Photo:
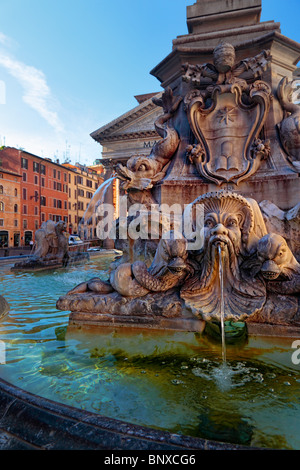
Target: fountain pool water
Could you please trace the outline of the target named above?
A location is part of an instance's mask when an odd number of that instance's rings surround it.
[[[222,359],[222,347],[220,343],[213,342],[204,334],[182,332],[138,330],[107,328],[78,327],[69,325],[69,313],[55,310],[56,299],[77,284],[96,275],[106,279],[105,271],[112,260],[92,260],[90,264],[57,270],[29,273],[10,272],[10,266],[2,266],[0,278],[1,292],[11,306],[10,313],[0,322],[0,338],[5,346],[5,363],[0,365],[0,378],[34,394],[62,403],[106,416],[178,434],[189,435],[214,440],[260,447],[287,449],[300,449],[300,366],[292,363],[292,339],[251,336],[246,344],[227,345],[225,365]]]

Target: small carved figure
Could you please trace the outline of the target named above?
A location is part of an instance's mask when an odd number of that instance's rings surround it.
[[[294,256],[283,237],[277,234],[272,233],[265,236],[259,241],[257,249],[257,257],[260,264],[260,271],[265,279],[271,282],[268,282],[267,290],[271,292],[276,292],[282,294],[295,294],[300,292],[300,265]]]
[[[90,292],[101,294],[106,294],[115,291],[126,297],[140,297],[144,296],[150,292],[164,292],[180,285],[192,271],[192,266],[188,264],[187,241],[183,238],[174,239],[173,232],[170,232],[169,237],[160,241],[153,261],[149,269],[143,261],[137,261],[133,263],[124,263],[119,265],[116,269],[111,272],[109,281],[103,281],[99,278],[94,278],[89,281],[80,284],[69,292],[68,295]]]
[[[121,164],[117,165],[116,170],[118,178],[122,181],[121,185],[124,190],[138,190],[142,191],[151,189],[155,183],[163,179],[166,173],[167,167],[179,144],[179,137],[177,131],[169,122],[183,99],[179,96],[174,97],[172,91],[169,87],[164,93],[160,99],[153,98],[153,102],[159,106],[163,107],[164,114],[156,120],[155,125],[156,130],[163,139],[156,143],[149,156],[140,156],[142,155],[132,156],[127,162],[126,167]]]
[[[66,224],[63,220],[56,223],[52,220],[48,220],[42,224],[41,228],[35,232],[35,240],[36,246],[33,258],[41,260],[45,260],[56,259],[61,260],[68,255],[68,238],[66,235]]]
[[[192,271],[192,267],[188,261],[187,242],[184,237],[175,239],[169,238],[160,240],[154,259],[149,269],[145,269],[146,265],[140,261],[135,262],[132,267],[132,269],[135,279],[143,286],[151,291],[158,292],[166,291],[182,283]]]

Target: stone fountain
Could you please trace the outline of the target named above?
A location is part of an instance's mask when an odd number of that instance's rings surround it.
[[[150,157],[132,156],[125,165],[116,165],[116,173],[127,196],[127,210],[138,207],[134,216],[117,220],[116,247],[122,247],[125,256],[112,265],[106,279],[94,278],[75,287],[57,301],[57,309],[71,311],[70,322],[76,324],[111,325],[203,331],[207,323],[220,321],[221,302],[224,306],[224,321],[245,322],[249,331],[297,330],[300,326],[299,294],[300,290],[300,186],[300,106],[294,103],[293,73],[300,56],[300,45],[282,35],[278,23],[271,22],[259,23],[261,0],[243,2],[242,8],[237,0],[232,2],[199,0],[187,9],[189,33],[174,40],[172,53],[151,72],[161,81],[165,92],[154,103],[162,108],[162,115],[154,124],[162,139],[153,147]],[[166,209],[175,203],[181,207],[181,221],[188,219],[189,224],[179,224],[182,229],[178,231],[178,219],[166,216]],[[142,228],[143,237],[131,237],[129,227],[134,222]],[[155,236],[151,236],[150,229],[153,217],[158,221]],[[223,287],[220,283],[219,270],[221,259],[223,268]],[[125,222],[127,239],[119,234]]]
[[[40,270],[61,267],[66,267],[67,265],[86,260],[89,258],[88,252],[83,251],[85,244],[79,245],[78,246],[83,249],[70,252],[69,241],[69,234],[67,231],[67,224],[61,220],[55,223],[53,220],[49,220],[42,223],[41,227],[35,232],[35,243],[33,253],[25,260],[15,263],[12,269],[16,271],[21,270]]]

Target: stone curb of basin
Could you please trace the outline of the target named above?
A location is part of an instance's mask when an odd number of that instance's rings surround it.
[[[199,450],[250,450],[248,447],[180,435],[131,424],[115,419],[109,418],[52,401],[27,392],[0,379],[0,450],[128,450],[155,450],[159,451],[170,450],[178,451]]]

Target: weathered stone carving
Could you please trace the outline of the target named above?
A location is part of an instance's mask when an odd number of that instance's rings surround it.
[[[66,266],[70,257],[68,250],[68,241],[69,237],[66,231],[67,227],[65,221],[60,221],[56,223],[51,220],[42,223],[40,230],[39,228],[35,233],[35,248],[32,256],[30,256],[27,260],[16,263],[11,270],[28,269],[41,269],[56,266]]]
[[[248,322],[262,323],[284,325],[299,325],[300,319],[299,299],[300,287],[300,265],[295,258],[285,240],[282,236],[274,233],[270,233],[265,236],[259,241],[255,255],[249,263],[252,267],[252,276],[261,273],[266,282],[267,298],[262,310],[255,313],[248,318]]]
[[[300,202],[295,206],[288,210],[282,210],[276,205],[268,200],[264,200],[259,204],[266,226],[268,233],[274,232],[282,236],[287,242],[291,250],[294,254],[298,261],[300,261]]]
[[[211,84],[202,90],[198,89],[190,91],[185,98],[185,103],[190,126],[198,142],[195,146],[188,146],[187,151],[190,161],[195,164],[201,176],[218,185],[227,182],[238,184],[256,172],[262,160],[267,158],[270,153],[269,141],[263,141],[259,137],[268,113],[271,99],[271,88],[267,83],[257,79],[253,81],[267,65],[270,59],[269,53],[265,51],[254,58],[245,60],[234,66],[235,55],[233,46],[229,44],[223,44],[214,50],[214,64],[209,64],[199,67],[197,79],[190,73],[188,65],[185,69],[186,74],[183,78],[197,86],[201,87],[202,77],[211,78]],[[251,71],[250,78],[243,79],[244,73]],[[191,66],[193,71],[195,66]]]
[[[132,269],[136,280],[150,291],[159,292],[163,292],[181,285],[188,275],[193,271],[193,267],[188,263],[187,241],[184,237],[177,239],[162,239],[159,244],[153,261],[148,271],[145,268],[145,264],[141,262],[137,262],[133,264]]]
[[[124,252],[123,257],[115,261],[106,281],[94,278],[76,287],[58,301],[57,307],[63,310],[71,310],[80,320],[112,323],[157,325],[157,318],[199,320],[219,322],[222,304],[226,321],[241,321],[286,325],[300,325],[299,294],[300,290],[299,205],[293,195],[297,177],[282,160],[283,153],[276,130],[276,122],[284,117],[278,128],[282,145],[294,170],[299,171],[300,153],[299,107],[291,102],[291,83],[283,79],[278,88],[277,96],[272,95],[270,73],[263,75],[271,63],[270,51],[265,51],[237,63],[234,46],[222,42],[214,49],[212,62],[201,65],[185,65],[181,84],[178,74],[160,100],[154,100],[165,112],[154,124],[162,140],[153,147],[150,156],[131,156],[126,166],[117,165],[116,171],[122,187],[128,194],[129,204],[138,203],[143,204],[136,217],[129,212],[125,222],[119,219],[116,224],[120,233],[121,221],[127,228],[132,221],[139,225],[143,234],[139,239],[116,237]],[[165,221],[162,207],[166,200],[175,202],[180,190],[179,207],[187,206],[192,220],[197,216],[197,207],[203,208],[204,225],[195,221],[193,229],[177,239],[162,236]],[[159,228],[154,238],[148,237],[155,203]],[[197,251],[189,248],[193,231],[200,240],[202,233],[203,244]],[[217,191],[218,187],[229,184],[239,185],[240,194],[226,190]],[[263,199],[273,195],[278,190],[276,201],[282,209]],[[196,52],[188,48],[180,51],[191,56]],[[292,196],[294,208],[290,209],[288,198]],[[194,201],[189,190],[192,186],[192,194],[200,195]],[[251,177],[251,185],[241,184]],[[244,195],[254,194],[255,200]],[[183,98],[185,106],[178,108]],[[154,194],[161,203],[156,205]],[[154,193],[153,188],[159,182],[159,186]],[[168,226],[175,231],[175,223]],[[204,193],[209,185],[211,192]],[[243,45],[238,52],[243,55]],[[185,187],[185,175],[189,186]],[[211,53],[208,47],[204,51]]]
[[[250,276],[241,269],[241,259],[255,250],[259,238],[265,230],[259,214],[245,198],[234,193],[222,191],[217,193],[209,193],[199,197],[193,204],[204,204],[204,243],[200,258],[200,266],[198,272],[186,282],[181,290],[181,296],[189,307],[202,316],[206,320],[218,317],[220,309],[221,294],[219,280],[219,265],[221,261],[218,256],[218,246],[221,246],[224,268],[224,294],[226,318],[243,319],[262,308],[266,298],[265,284],[261,280]]]
[[[152,327],[156,325],[168,327],[170,323],[165,323],[165,319],[179,319],[181,325],[186,315],[185,311],[184,302],[179,298],[179,293],[174,290],[169,290],[163,294],[153,292],[140,297],[125,297],[121,295],[116,291],[107,295],[102,295],[92,292],[83,294],[79,293],[71,295],[67,295],[58,299],[57,304],[57,308],[61,310],[72,310],[71,318],[80,322],[113,325],[138,326],[145,327],[149,326]],[[190,314],[190,320],[195,320],[194,316]]]
[[[286,113],[286,116],[278,126],[280,136],[282,145],[288,157],[288,160],[292,165],[296,172],[300,172],[300,106],[292,102],[293,88],[293,82],[288,81],[287,77],[284,77],[279,84],[277,94],[282,107]]]
[[[144,296],[150,292],[164,292],[182,284],[183,280],[192,272],[192,266],[188,264],[187,242],[185,238],[174,239],[174,234],[169,234],[171,238],[161,239],[158,245],[154,259],[149,269],[143,261],[136,261],[133,263],[123,263],[118,266],[111,272],[109,281],[103,281],[99,278],[94,278],[89,281],[80,284],[69,292],[68,295],[89,292],[93,292],[101,294],[106,294],[115,291],[123,296],[132,298]]]
[[[40,229],[35,232],[35,239],[36,247],[34,253],[34,258],[42,261],[55,259],[60,260],[68,256],[68,237],[66,233],[67,227],[65,222],[61,221],[56,223],[52,220],[48,220],[42,224]]]
[[[255,57],[248,58],[236,63],[235,49],[233,45],[222,41],[214,50],[213,55],[213,64],[193,65],[187,63],[183,65],[183,72],[184,70],[183,80],[197,87],[206,87],[209,85],[215,85],[225,83],[236,83],[238,78],[242,84],[243,80],[248,82],[253,81],[262,75],[262,74],[267,68],[271,60],[271,55],[269,50],[264,50]]]
[[[300,266],[283,237],[277,234],[268,234],[260,209],[256,201],[229,191],[209,192],[198,197],[190,206],[194,215],[193,206],[202,205],[204,218],[203,237],[203,246],[199,251],[188,250],[188,242],[183,236],[176,238],[173,232],[159,241],[154,258],[149,268],[143,261],[124,262],[114,267],[107,281],[96,278],[80,284],[58,300],[57,308],[74,312],[87,321],[92,321],[95,314],[99,322],[108,321],[114,316],[116,322],[134,323],[138,321],[152,323],[154,318],[162,317],[216,321],[220,320],[221,288],[219,275],[220,263],[222,263],[224,277],[223,294],[226,320],[280,324],[292,324],[298,321],[298,296],[300,289]]]
[[[258,260],[261,264],[260,271],[264,277],[268,281],[268,291],[283,294],[296,294],[300,292],[300,266],[287,244],[285,239],[281,236],[277,234],[268,234],[259,241],[257,249],[257,256]]]
[[[70,310],[74,312],[81,312],[85,319],[95,320],[95,314],[99,321],[112,321],[113,317],[119,322],[134,323],[138,321],[142,324],[153,324],[159,323],[165,318],[171,319],[180,317],[185,319],[189,317],[192,321],[196,318],[185,308],[183,300],[179,297],[179,288],[187,277],[193,273],[193,262],[188,261],[187,242],[183,237],[178,239],[162,239],[159,243],[153,263],[148,270],[145,263],[139,261],[132,263],[123,263],[113,270],[108,281],[103,281],[98,278],[94,278],[87,282],[80,284],[69,292],[66,296],[61,297],[57,302],[57,308],[64,310]],[[162,297],[161,292],[165,292]]]
[[[156,120],[155,125],[156,130],[163,139],[156,143],[149,156],[132,156],[127,162],[126,167],[121,164],[117,165],[116,170],[118,178],[122,181],[121,185],[123,189],[131,191],[137,190],[142,191],[151,189],[155,183],[163,179],[166,174],[167,167],[179,144],[179,136],[176,130],[171,123],[171,119],[177,110],[179,105],[182,100],[181,96],[173,96],[173,92],[169,87],[164,93],[160,99],[153,98],[153,102],[163,108],[164,114]],[[137,197],[136,191],[134,196]]]
[[[110,281],[116,291],[126,296],[136,297],[144,295],[150,292],[164,292],[177,286],[179,286],[186,277],[191,268],[187,265],[187,242],[183,237],[182,239],[168,240],[163,239],[159,242],[155,257],[149,269],[143,261],[136,261],[131,265],[127,263],[119,266],[116,270],[111,273]]]

